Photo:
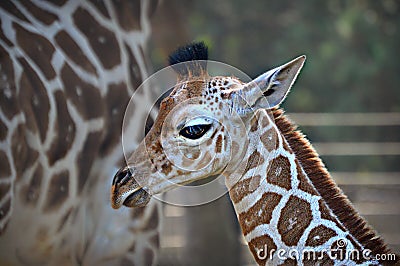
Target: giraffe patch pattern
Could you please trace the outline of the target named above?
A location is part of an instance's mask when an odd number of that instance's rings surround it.
[[[291,189],[291,180],[290,163],[288,158],[281,155],[271,161],[270,164],[267,169],[268,174],[266,175],[267,177],[268,183],[276,185],[286,189],[289,190]]]
[[[257,225],[264,224],[268,224],[272,218],[272,213],[275,208],[281,200],[282,196],[275,193],[267,192],[262,195],[262,196],[250,209],[245,212],[239,213],[239,220],[243,222],[241,223],[243,234],[245,235],[252,231]]]
[[[109,180],[112,169],[121,165],[121,124],[124,111],[130,96],[148,74],[143,48],[150,33],[149,20],[155,3],[148,1],[131,1],[113,2],[84,0],[80,1],[59,0],[47,1],[1,1],[0,6],[0,73],[0,141],[7,144],[0,146],[0,243],[3,248],[0,253],[0,261],[6,261],[13,265],[32,260],[36,264],[72,264],[77,262],[95,264],[105,259],[112,264],[113,260],[128,261],[142,256],[143,248],[138,248],[134,255],[122,246],[119,253],[111,256],[102,252],[105,247],[92,240],[92,236],[99,234],[97,226],[85,227],[85,238],[76,239],[71,233],[71,228],[80,233],[83,213],[87,224],[105,219],[111,223],[121,219],[127,227],[138,223],[145,224],[148,217],[147,213],[159,205],[155,204],[145,209],[146,215],[113,214],[106,217],[108,197],[106,191],[101,198],[99,192]],[[157,244],[146,242],[148,261],[153,261]],[[155,232],[140,238],[146,241],[158,234],[158,216],[151,226]],[[138,240],[128,230],[123,239],[129,246]],[[97,252],[101,254],[96,262],[88,261],[88,252]],[[113,229],[107,232],[111,240],[119,237]],[[47,244],[39,247],[36,237],[48,240]],[[78,247],[91,247],[78,253]],[[134,136],[133,141],[138,142],[139,136]],[[49,232],[46,237],[40,232]]]
[[[298,242],[306,229],[312,221],[312,212],[310,208],[310,204],[306,201],[295,196],[290,196],[289,200],[281,212],[281,217],[278,223],[278,230],[283,242],[288,246],[295,246]]]
[[[312,229],[307,238],[306,243],[307,246],[312,246],[314,247],[319,246],[327,242],[328,240],[337,235],[335,231],[323,225],[318,225],[318,226]]]

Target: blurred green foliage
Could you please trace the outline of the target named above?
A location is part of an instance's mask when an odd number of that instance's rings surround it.
[[[377,112],[400,111],[400,33],[400,2],[393,0],[378,1],[374,0],[364,0],[346,1],[342,0],[276,1],[251,1],[239,0],[197,1],[191,0],[183,1],[169,0],[164,2],[164,10],[156,14],[151,55],[157,69],[165,66],[166,52],[161,52],[162,48],[170,50],[182,44],[195,40],[204,40],[210,47],[210,59],[225,62],[240,69],[252,77],[302,54],[307,55],[307,62],[290,96],[284,104],[292,112]],[[157,39],[157,35],[162,35],[163,39]]]

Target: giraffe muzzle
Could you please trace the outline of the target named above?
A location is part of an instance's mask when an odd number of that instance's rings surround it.
[[[119,170],[116,174],[113,179],[111,191],[111,204],[114,209],[118,209],[123,205],[127,207],[142,207],[146,206],[152,196],[144,190],[136,181],[132,173],[133,171],[128,167],[124,167]]]

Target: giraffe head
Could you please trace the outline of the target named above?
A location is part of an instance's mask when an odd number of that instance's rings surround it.
[[[159,113],[153,126],[140,145],[127,160],[127,166],[119,170],[113,180],[111,195],[112,206],[117,209],[123,205],[130,207],[143,206],[147,204],[151,196],[171,189],[179,185],[185,184],[214,175],[222,174],[226,176],[240,165],[248,143],[247,133],[251,128],[252,119],[258,109],[269,109],[278,106],[285,98],[304,63],[306,56],[301,56],[283,65],[268,71],[249,82],[245,83],[234,77],[217,76],[213,77],[207,74],[205,61],[195,60],[207,60],[207,48],[201,43],[187,46],[179,49],[170,56],[170,65],[182,62],[189,61],[183,67],[175,68],[179,73],[179,79],[172,91],[161,103]]]

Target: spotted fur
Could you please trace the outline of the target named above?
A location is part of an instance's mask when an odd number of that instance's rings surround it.
[[[144,186],[148,189],[143,198],[171,189],[178,184],[182,184],[220,174],[224,175],[226,184],[245,238],[254,257],[259,265],[271,264],[276,265],[314,265],[319,263],[323,265],[377,265],[381,263],[373,255],[391,253],[379,237],[356,212],[340,189],[333,182],[317,154],[305,138],[277,107],[284,99],[305,61],[305,57],[301,56],[284,65],[266,72],[249,83],[244,83],[234,77],[211,77],[199,70],[197,75],[187,75],[181,78],[172,92],[161,104],[160,113],[153,127],[139,149],[133,152],[129,163],[133,171],[128,182],[133,183],[126,187],[122,182],[113,182],[112,196],[114,207],[118,208],[123,204],[134,207],[135,201],[123,202],[120,198],[130,187]],[[193,118],[193,114],[208,116],[219,122],[213,124],[207,137],[199,137],[199,147],[179,136],[175,128]],[[170,161],[168,171],[161,169],[149,173],[150,164],[146,164],[145,144],[150,148],[149,161]],[[281,250],[287,255],[293,250],[301,254],[309,249],[314,250],[316,257],[283,258]],[[185,154],[199,148],[205,156],[183,163]],[[373,253],[371,258],[344,256],[349,252],[356,251],[360,254],[368,249]],[[336,249],[342,253],[336,258],[330,257],[328,251]],[[227,139],[226,149],[221,147],[221,139]],[[163,144],[160,135],[164,126],[166,134],[162,136]],[[270,107],[268,101],[272,101],[275,105]],[[213,158],[212,163],[206,164]],[[138,203],[144,200],[139,198]]]
[[[148,16],[155,7],[156,1],[95,1],[62,0],[58,1],[0,1],[0,213],[0,265],[127,265],[149,265],[154,262],[158,248],[159,218],[159,206],[153,202],[140,213],[134,212],[116,212],[109,207],[107,193],[110,176],[114,169],[121,166],[122,160],[120,143],[123,114],[131,95],[147,75],[146,57],[143,50],[150,33]],[[133,139],[133,147],[139,140]]]

